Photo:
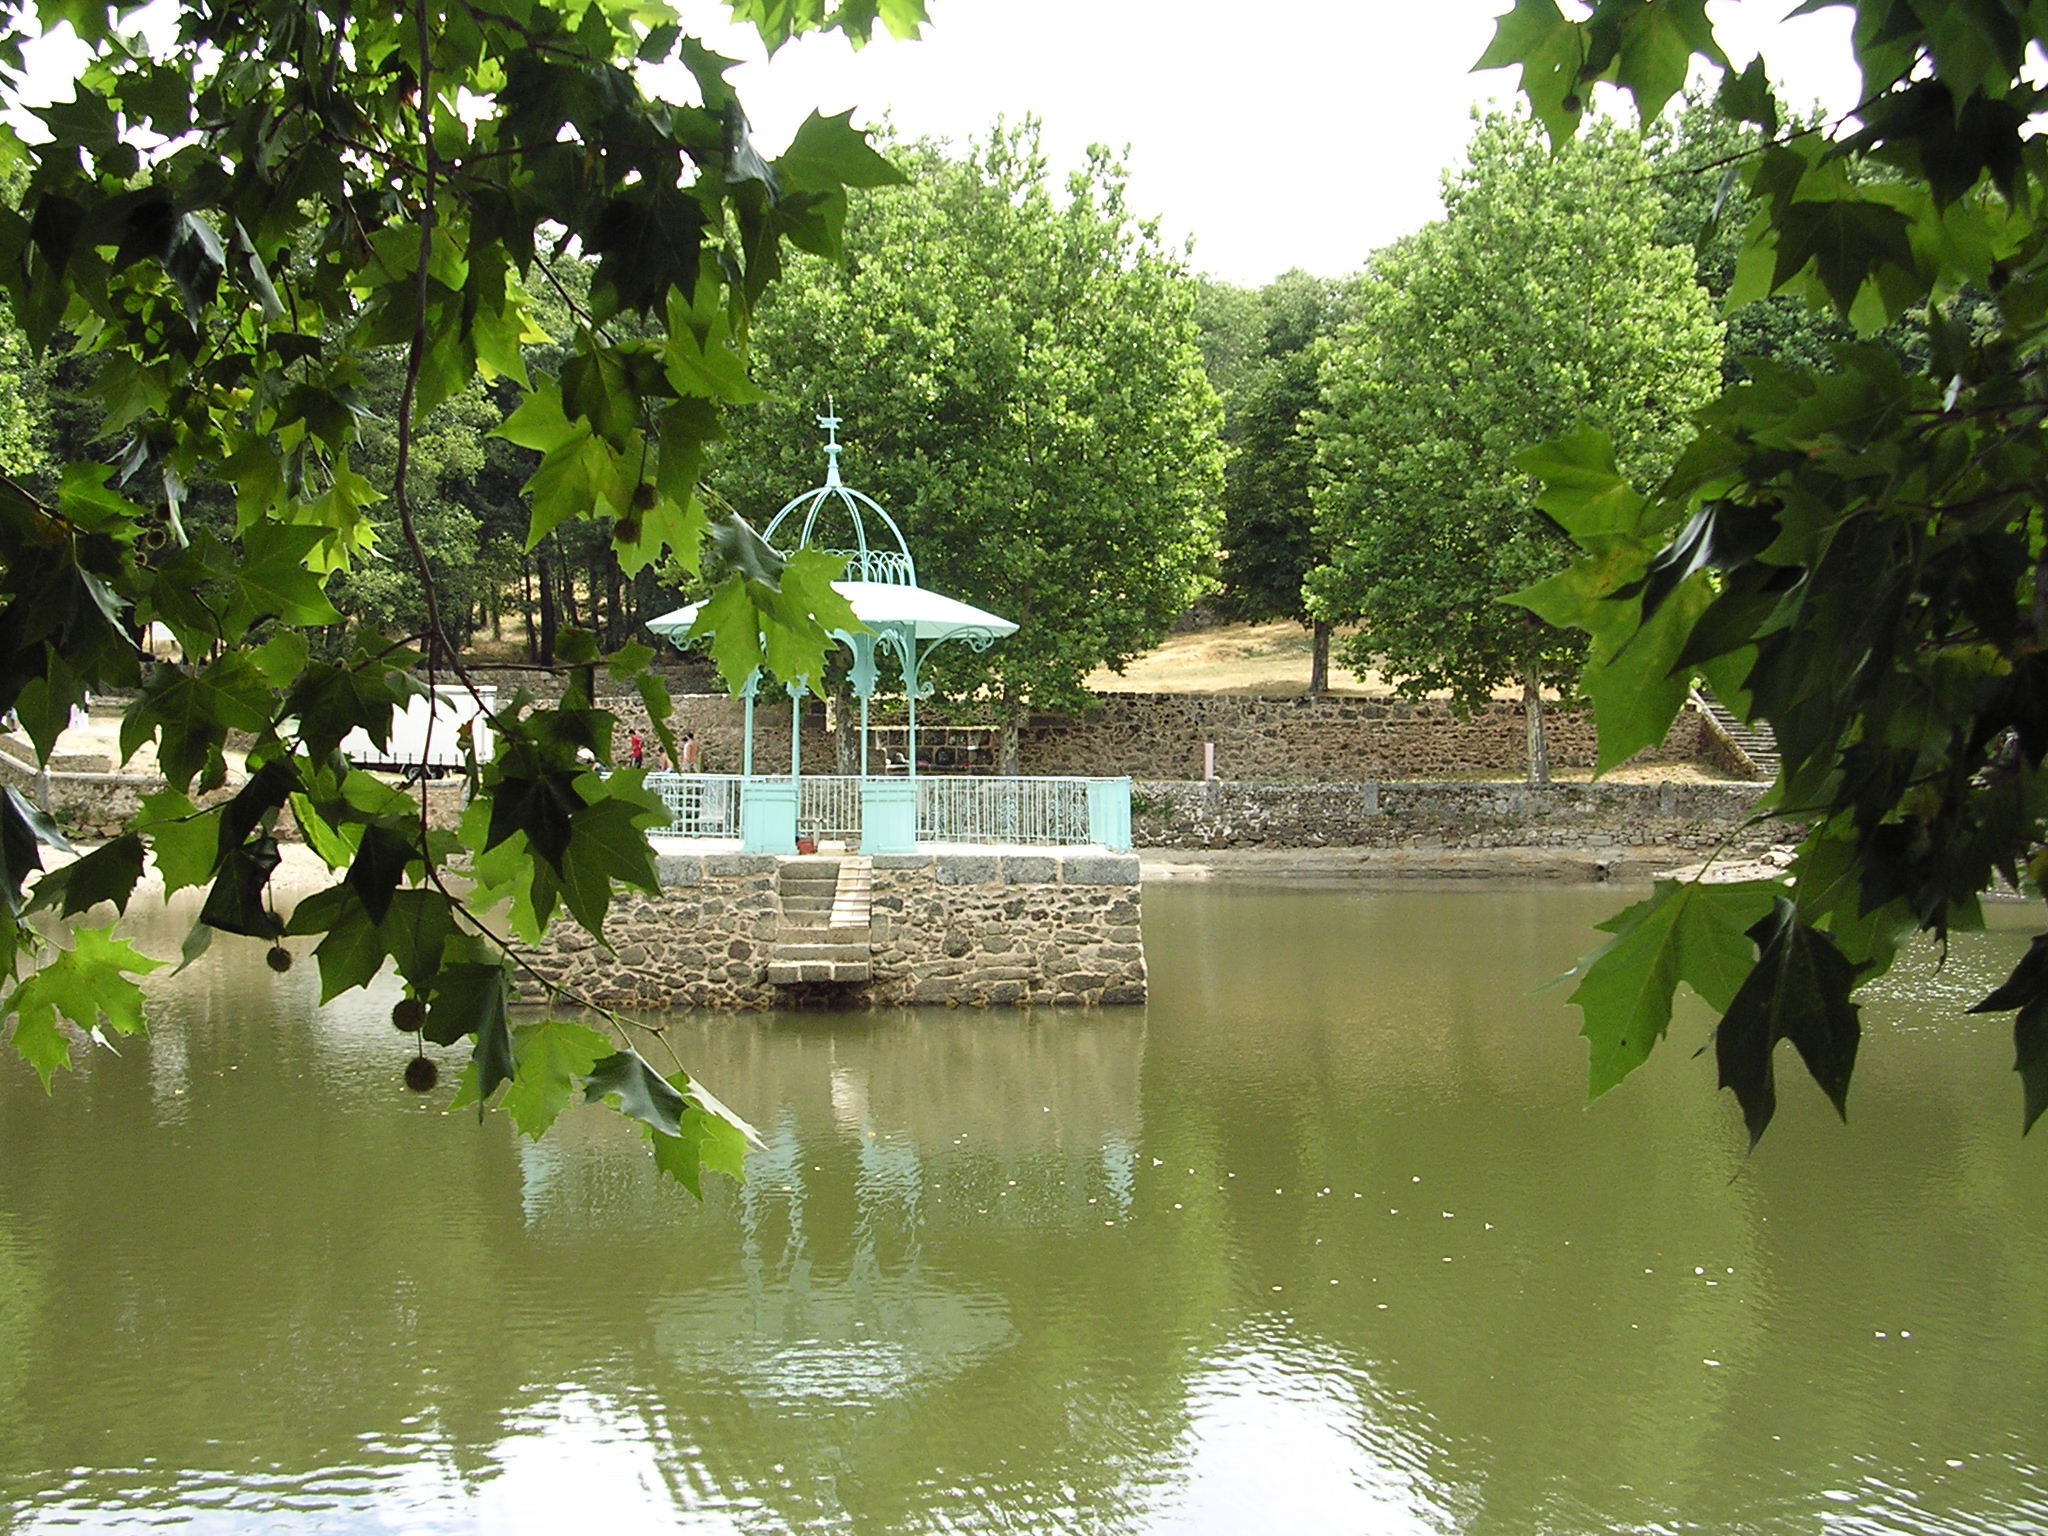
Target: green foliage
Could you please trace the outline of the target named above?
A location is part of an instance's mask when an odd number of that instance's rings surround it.
[[[1127,211],[1123,169],[1099,150],[1057,200],[1048,186],[1035,123],[995,132],[960,161],[928,147],[904,153],[915,181],[858,199],[845,222],[846,267],[799,262],[753,332],[770,404],[738,421],[719,450],[712,480],[731,503],[753,516],[818,483],[824,463],[814,417],[835,401],[849,445],[844,477],[887,507],[908,536],[922,583],[1018,621],[1020,631],[983,654],[941,647],[930,675],[944,694],[989,690],[1003,714],[1080,705],[1093,666],[1120,663],[1158,641],[1210,579],[1221,468],[1216,398],[1203,377],[1194,316],[1195,285],[1153,230]],[[727,678],[749,657],[718,658]]]
[[[1774,1112],[1773,1047],[1788,1038],[1837,1108],[1844,1106],[1858,1040],[1855,990],[1888,967],[1903,933],[1972,926],[1986,886],[2044,876],[2048,589],[2048,400],[2039,365],[2048,330],[2043,284],[2048,147],[2027,132],[2042,95],[2022,74],[2048,23],[2040,8],[1962,0],[1939,8],[1860,4],[1853,43],[1868,99],[1832,133],[1798,127],[1757,67],[1723,81],[1718,108],[1761,140],[1733,164],[1750,212],[1735,263],[1731,303],[1794,294],[1864,334],[1907,323],[1919,333],[1912,347],[1845,342],[1822,365],[1788,358],[1755,364],[1698,415],[1692,440],[1664,476],[1615,468],[1598,442],[1581,438],[1522,460],[1545,484],[1543,507],[1575,540],[1578,563],[1522,595],[1531,608],[1593,636],[1586,688],[1597,699],[1603,764],[1662,727],[1679,703],[1672,684],[1699,671],[1744,718],[1769,723],[1784,761],[1767,807],[1807,824],[1780,898],[1749,934],[1742,984],[1720,1007],[1716,1057],[1755,1137]],[[1522,61],[1538,115],[1565,142],[1584,107],[1556,65],[1579,57],[1584,79],[1611,78],[1653,113],[1667,96],[1668,69],[1608,43],[1656,26],[1718,64],[1693,0],[1599,0],[1585,21],[1568,21],[1549,0],[1521,0],[1486,62]],[[1978,1010],[2017,1010],[2015,1038],[2029,1126],[2048,1102],[2040,944]],[[1628,978],[1668,997],[1672,972],[1631,962]]]
[[[1255,351],[1239,369],[1239,383],[1226,399],[1227,436],[1230,452],[1226,478],[1222,584],[1218,607],[1226,617],[1259,621],[1282,619],[1310,622],[1302,582],[1323,557],[1312,499],[1315,449],[1306,421],[1319,402],[1319,341],[1334,328],[1340,307],[1334,285],[1298,270],[1280,276],[1257,294],[1258,331]]]
[[[216,930],[274,940],[284,926],[270,895],[279,817],[288,809],[340,879],[292,913],[290,931],[311,937],[327,997],[395,967],[427,1009],[427,1039],[470,1043],[479,1098],[519,1076],[506,1010],[516,963],[476,903],[502,895],[529,940],[558,912],[599,933],[616,883],[654,885],[643,828],[655,812],[635,781],[584,774],[578,751],[608,755],[611,722],[576,688],[553,708],[515,697],[492,718],[497,752],[468,770],[475,811],[459,835],[429,831],[421,807],[335,755],[349,728],[384,732],[418,653],[371,636],[397,629],[446,666],[472,609],[478,531],[505,506],[463,506],[448,487],[490,465],[482,433],[502,419],[529,461],[527,542],[568,539],[595,518],[608,532],[605,565],[695,564],[705,525],[696,478],[724,407],[759,398],[747,375],[747,333],[789,247],[835,255],[852,188],[900,179],[845,118],[814,117],[776,163],[755,149],[726,71],[659,0],[540,0],[511,9],[376,11],[257,0],[231,9],[177,8],[175,46],[161,59],[124,32],[134,9],[61,8],[89,55],[73,100],[36,111],[39,143],[1,125],[0,287],[8,319],[65,380],[59,444],[79,459],[33,481],[0,478],[0,709],[18,709],[46,755],[63,715],[89,691],[134,690],[120,736],[124,757],[150,744],[170,784],[110,847],[30,887],[54,828],[10,791],[0,810],[0,1017],[44,1076],[69,1056],[54,1019],[139,1027],[124,972],[141,964],[89,927],[39,969],[23,970],[44,943],[19,922],[25,896],[72,916],[131,895],[146,853],[172,888],[206,889],[188,961]],[[830,570],[794,563],[773,586],[734,576],[720,596],[785,666],[822,672]],[[915,32],[921,0],[864,0],[838,7],[739,1],[772,46],[811,30]],[[699,1159],[734,1168],[724,1131],[686,1138],[681,1115],[664,1118],[662,1166],[694,1187]],[[670,60],[693,79],[696,104],[647,101],[635,72]],[[14,72],[39,21],[22,4],[0,0],[0,65]],[[559,1049],[518,1103],[534,1124],[582,1058]],[[171,628],[188,661],[146,668],[131,636],[153,621]],[[535,291],[561,299],[551,373],[535,377],[524,349],[545,341]],[[363,638],[313,647],[296,630],[341,621],[340,598]],[[458,853],[476,861],[481,894],[465,900],[444,873]],[[0,467],[24,469],[17,421],[0,414]],[[250,739],[247,780],[230,782],[229,737]],[[0,386],[19,379],[18,353],[0,325]]]
[[[1715,1008],[1726,1010],[1749,973],[1753,952],[1746,933],[1770,909],[1772,888],[1760,883],[1713,885],[1664,881],[1657,885],[1654,895],[1601,925],[1615,938],[1579,965],[1572,1001],[1585,1012],[1584,1034],[1590,1048],[1589,1095],[1596,1098],[1615,1086],[1644,1061],[1668,1029],[1673,993],[1681,982]]]
[[[1762,130],[1755,124],[1724,117],[1706,92],[1690,91],[1679,106],[1647,126],[1644,145],[1664,207],[1655,235],[1658,243],[1691,248],[1698,280],[1718,306],[1725,305],[1735,285],[1738,263],[1755,205],[1741,183],[1739,163],[1762,146]],[[1853,327],[1791,294],[1778,294],[1752,300],[1724,314],[1726,336],[1722,376],[1725,385],[1748,376],[1745,360],[1752,358],[1807,367],[1825,367],[1835,347],[1854,339]],[[1899,342],[1910,341],[1902,326]]]
[[[1323,477],[1315,499],[1329,560],[1308,581],[1314,613],[1360,625],[1345,652],[1355,667],[1381,666],[1410,697],[1445,688],[1464,706],[1478,707],[1505,681],[1574,686],[1583,649],[1568,636],[1497,600],[1564,565],[1570,547],[1532,514],[1532,483],[1513,457],[1522,446],[1591,421],[1612,431],[1630,468],[1654,472],[1672,462],[1692,411],[1710,396],[1720,359],[1721,332],[1693,275],[1691,253],[1654,243],[1661,210],[1636,139],[1607,125],[1549,155],[1529,120],[1495,115],[1480,124],[1463,169],[1447,183],[1445,218],[1374,258],[1324,363],[1316,448]]]
[[[103,1022],[120,1035],[144,1033],[142,990],[128,977],[156,970],[160,964],[99,929],[79,928],[71,948],[57,947],[46,963],[17,983],[10,1004],[16,1016],[14,1042],[17,1052],[39,1073],[47,1089],[56,1070],[72,1066],[71,1043],[56,1022],[60,1014],[86,1035],[97,1038]]]

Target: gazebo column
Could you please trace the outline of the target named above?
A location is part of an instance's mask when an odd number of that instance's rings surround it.
[[[755,705],[761,674],[758,668],[751,672],[742,687],[744,709],[743,746],[741,772],[743,778],[751,778],[753,771]]]
[[[805,679],[800,678],[786,684],[785,688],[790,697],[792,710],[791,727],[792,732],[790,776],[793,782],[800,777],[801,752],[800,747],[802,705],[807,688]]]
[[[849,678],[850,691],[858,698],[860,707],[859,772],[863,779],[869,776],[870,732],[870,702],[878,682],[878,670],[875,657],[875,636],[870,630],[854,635],[841,634],[840,638],[848,645],[853,657]]]
[[[742,688],[745,710],[742,765],[740,820],[743,851],[754,853],[791,854],[795,850],[798,787],[793,777],[787,783],[771,779],[757,780],[753,777],[754,711],[761,674],[757,668],[748,678]]]
[[[917,705],[920,694],[919,661],[915,632],[912,630],[901,635],[897,645],[907,705],[907,776],[914,780],[917,774]]]
[[[866,714],[868,698],[876,682],[874,655],[875,635],[866,636],[867,692],[861,694],[863,710],[862,855],[914,853],[917,841],[917,784],[915,776],[915,694],[907,688],[915,672],[914,642],[888,627],[879,627],[879,638],[904,669],[911,716],[907,777],[866,777]],[[860,687],[860,648],[856,645],[856,690]]]

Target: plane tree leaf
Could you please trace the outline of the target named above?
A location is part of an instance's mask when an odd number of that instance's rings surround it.
[[[58,1024],[59,1015],[84,1033],[95,1033],[104,1025],[125,1036],[145,1031],[142,991],[130,977],[158,969],[161,963],[140,953],[127,941],[114,939],[106,929],[80,928],[74,932],[71,948],[57,948],[46,964],[15,985],[0,1016],[11,1012],[15,1018],[13,1040],[17,1052],[35,1069],[48,1090],[55,1072],[72,1066],[70,1043]]]
[[[575,1098],[578,1088],[599,1064],[615,1052],[612,1043],[603,1035],[585,1025],[559,1020],[547,1020],[515,1030],[512,1040],[515,1065],[511,1086],[507,1089],[502,1105],[522,1134],[536,1139],[545,1133]]]
[[[1721,1086],[1735,1092],[1754,1146],[1776,1111],[1773,1053],[1779,1041],[1791,1040],[1813,1078],[1845,1119],[1846,1098],[1860,1039],[1859,1009],[1851,1000],[1858,973],[1828,935],[1802,922],[1791,899],[1778,896],[1770,913],[1750,931],[1759,951],[1757,963],[1725,1010],[1714,1039]]]
[[[37,882],[28,909],[55,907],[65,917],[77,915],[102,902],[110,902],[120,911],[126,910],[130,897],[143,874],[144,848],[139,834],[126,833],[83,855],[71,863],[50,872]]]
[[[1756,962],[1756,948],[1748,932],[1768,912],[1779,888],[1763,882],[1722,883],[1661,881],[1651,896],[1602,925],[1614,936],[1572,972],[1579,980],[1569,1000],[1584,1012],[1582,1035],[1589,1042],[1589,1096],[1597,1099],[1643,1063],[1668,1030],[1674,995],[1682,983],[1718,1012],[1730,1006]]]

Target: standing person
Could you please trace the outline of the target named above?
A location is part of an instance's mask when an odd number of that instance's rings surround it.
[[[644,765],[645,743],[639,732],[635,730],[630,733],[629,741],[630,764],[635,769],[640,769]]]
[[[693,773],[699,770],[701,748],[693,732],[686,731],[680,744],[680,771],[687,773]]]

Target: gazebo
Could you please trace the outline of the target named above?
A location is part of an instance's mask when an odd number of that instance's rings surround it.
[[[978,651],[1017,631],[1014,622],[919,585],[913,556],[898,524],[876,500],[843,483],[839,470],[838,417],[828,414],[817,419],[827,438],[825,482],[787,502],[763,530],[770,548],[819,548],[846,558],[846,571],[833,587],[846,598],[862,628],[833,634],[851,652],[850,687],[860,706],[858,812],[863,853],[911,852],[919,841],[920,807],[916,705],[933,691],[922,675],[927,658],[940,645],[957,640]],[[780,679],[791,700],[791,754],[788,778],[757,776],[754,755],[755,703],[763,677],[757,669],[742,688],[745,709],[740,788],[740,836],[747,852],[786,852],[794,847],[804,792],[801,750],[801,713],[809,678]],[[907,712],[907,752],[902,776],[872,771],[869,706],[881,680],[880,659],[887,657],[900,677]],[[689,644],[702,604],[689,604],[653,620],[648,627],[680,647]],[[1017,827],[1021,794],[979,796],[990,805],[1003,798],[1013,802],[1007,815],[993,818]],[[1094,821],[1095,792],[1089,791],[1079,819],[1084,842]],[[1128,845],[1128,781],[1123,784],[1123,847]],[[1000,781],[1002,785],[1051,784],[1063,781]],[[828,543],[844,527],[844,540]],[[958,840],[997,840],[963,835]]]

